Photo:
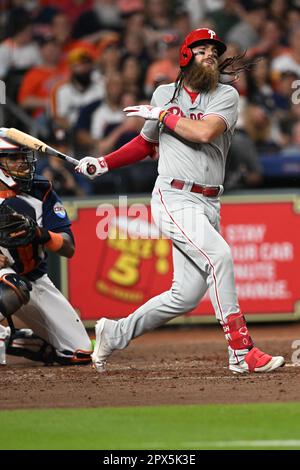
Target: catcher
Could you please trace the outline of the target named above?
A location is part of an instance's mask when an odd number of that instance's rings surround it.
[[[54,252],[61,256],[72,257],[74,253],[74,241],[70,226],[70,222],[63,206],[57,195],[52,189],[49,181],[35,174],[35,157],[33,152],[27,148],[21,147],[6,138],[0,138],[0,350],[0,364],[6,364],[5,353],[21,356],[48,364],[55,362],[67,365],[90,363],[91,343],[83,325],[74,309],[60,292],[55,287],[47,275],[47,251]],[[12,318],[17,317],[29,328],[16,330]],[[6,318],[9,327],[1,325]]]

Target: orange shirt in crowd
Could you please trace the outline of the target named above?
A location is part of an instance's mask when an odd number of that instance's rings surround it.
[[[33,68],[26,73],[22,81],[19,92],[18,98],[18,102],[21,106],[24,103],[25,99],[31,96],[38,98],[49,98],[49,105],[50,103],[50,97],[51,91],[55,84],[64,79],[67,78],[68,74],[65,68],[57,67],[46,67],[41,65]],[[44,111],[44,108],[40,108],[33,111],[33,116],[36,117]]]

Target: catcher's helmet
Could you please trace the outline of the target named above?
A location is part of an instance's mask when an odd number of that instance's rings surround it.
[[[184,41],[181,46],[180,51],[180,67],[183,68],[189,65],[192,60],[194,56],[192,50],[195,45],[200,43],[210,43],[214,44],[217,49],[219,57],[226,51],[227,47],[218,37],[216,33],[212,30],[207,28],[200,28],[192,31],[187,35]]]
[[[2,137],[0,140],[0,180],[7,186],[14,189],[19,189],[26,192],[30,191],[35,171],[35,164],[37,160],[33,151],[26,147],[20,146],[9,139]],[[10,160],[3,160],[8,158]],[[13,160],[16,160],[15,164]]]

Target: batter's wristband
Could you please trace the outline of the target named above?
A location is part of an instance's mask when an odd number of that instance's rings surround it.
[[[178,121],[181,117],[168,112],[164,118],[163,123],[165,126],[174,131]]]
[[[63,236],[59,233],[57,233],[49,231],[50,239],[44,246],[50,251],[55,252],[59,251],[63,245],[64,241]]]
[[[162,123],[164,123],[164,120],[166,116],[169,112],[168,110],[162,110],[159,115],[159,121]]]

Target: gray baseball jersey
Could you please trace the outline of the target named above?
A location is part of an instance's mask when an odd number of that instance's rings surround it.
[[[209,115],[214,114],[220,116],[226,123],[226,131],[212,142],[207,144],[197,143],[187,141],[156,121],[146,121],[141,133],[146,140],[153,142],[159,142],[159,160],[158,171],[160,175],[193,181],[203,184],[212,185],[222,185],[224,180],[226,159],[237,120],[239,95],[237,91],[230,85],[219,84],[213,93],[200,93],[193,103],[189,95],[183,87],[180,91],[179,96],[170,104],[175,88],[175,83],[160,86],[155,90],[150,105],[162,107],[177,115],[193,119],[202,119]]]

